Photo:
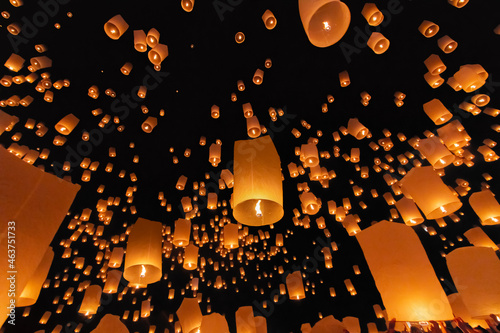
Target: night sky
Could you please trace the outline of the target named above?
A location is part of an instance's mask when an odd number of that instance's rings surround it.
[[[31,95],[35,100],[28,106],[1,106],[2,110],[20,119],[13,129],[0,135],[0,144],[7,148],[13,143],[13,134],[23,134],[17,144],[38,150],[51,149],[47,160],[37,159],[34,165],[82,186],[52,243],[55,257],[47,278],[50,282],[26,317],[21,317],[25,308],[18,308],[16,328],[4,324],[4,332],[51,332],[58,325],[63,325],[61,332],[72,332],[82,322],[81,333],[91,332],[106,313],[121,315],[129,309],[129,319],[122,321],[131,332],[147,332],[150,325],[156,325],[156,332],[174,331],[174,323],[168,319],[177,310],[184,296],[193,297],[193,291],[185,287],[200,271],[185,271],[177,259],[184,249],[174,247],[170,257],[163,259],[163,280],[118,298],[118,294],[103,295],[98,313],[89,320],[77,312],[84,294],[75,290],[84,279],[103,287],[103,279],[96,276],[105,261],[98,264],[94,261],[98,251],[93,239],[108,241],[109,249],[118,246],[126,247],[126,239],[114,245],[110,238],[121,234],[140,217],[158,221],[173,231],[175,219],[183,218],[181,197],[197,198],[199,214],[191,223],[205,228],[211,241],[200,247],[199,255],[208,261],[199,288],[202,314],[217,312],[225,315],[231,332],[236,332],[234,313],[241,306],[253,305],[254,313],[266,317],[269,332],[300,332],[300,326],[330,315],[340,320],[348,315],[359,318],[362,332],[370,321],[376,323],[379,330],[386,330],[384,319],[376,319],[373,304],[384,306],[358,243],[328,211],[327,201],[334,200],[338,206],[348,197],[353,208],[348,213],[359,215],[361,231],[378,221],[391,219],[391,208],[381,195],[388,192],[398,199],[382,176],[388,174],[400,181],[416,159],[429,165],[407,141],[400,141],[397,135],[424,138],[438,128],[424,112],[421,105],[438,97],[472,138],[467,150],[474,154],[473,165],[446,166],[442,180],[455,189],[458,178],[469,181],[470,192],[460,198],[464,206],[455,213],[460,219],[459,223],[446,216],[444,228],[431,219],[413,228],[418,235],[447,295],[456,291],[442,255],[469,244],[463,233],[481,222],[468,203],[468,197],[487,183],[494,194],[500,191],[498,164],[485,161],[478,149],[485,139],[500,140],[499,134],[490,127],[499,120],[485,113],[472,115],[457,106],[479,92],[492,98],[487,107],[500,108],[500,66],[497,53],[500,37],[493,31],[499,23],[497,0],[473,0],[462,8],[455,8],[445,0],[380,0],[375,2],[386,18],[377,28],[369,26],[361,13],[364,2],[346,0],[352,19],[345,36],[333,46],[318,49],[309,42],[300,19],[297,1],[275,0],[197,0],[192,12],[184,12],[179,1],[55,0],[26,1],[20,8],[1,0],[0,11],[10,12],[10,18],[1,18],[0,60],[3,64],[13,52],[26,59],[25,67],[15,74],[2,65],[0,76],[28,75],[29,59],[40,55],[34,47],[44,43],[53,66],[36,73],[48,72],[52,82],[68,79],[72,84],[59,90],[51,88],[55,96],[49,104],[30,82],[0,88],[0,101]],[[251,103],[254,113],[272,138],[280,157],[283,176],[284,218],[270,227],[248,227],[250,237],[259,238],[259,231],[268,232],[270,238],[246,245],[240,240],[244,253],[242,262],[235,260],[238,249],[233,249],[234,259],[221,255],[219,240],[212,241],[222,228],[217,227],[225,209],[230,220],[235,222],[229,205],[232,189],[219,189],[220,171],[233,168],[234,141],[248,139],[242,104]],[[59,244],[73,234],[67,225],[87,207],[93,210],[89,222],[101,226],[96,209],[97,200],[120,197],[120,205],[107,207],[114,215],[101,236],[84,234],[70,246],[94,268],[87,277],[71,263],[74,257],[61,259],[64,247]],[[336,173],[326,188],[306,175],[290,178],[288,163],[302,164],[294,151],[311,138],[318,138],[318,150],[331,156],[320,158],[320,166]],[[153,27],[160,32],[160,42],[168,46],[169,54],[156,72],[146,53],[135,51],[133,30],[149,31]],[[445,81],[465,64],[481,64],[489,74],[486,84],[474,92],[455,91]],[[302,214],[297,185],[305,182],[322,203],[320,213],[310,216],[310,229],[292,222],[294,208]],[[287,273],[300,269],[305,275],[306,299],[292,302],[283,294],[276,304],[272,301]],[[447,67],[442,76],[446,83],[433,90],[424,79],[427,69],[423,62],[432,54],[438,55]],[[54,146],[55,124],[70,112],[81,120],[62,146]],[[333,134],[353,118],[358,118],[370,131],[372,137],[360,140],[340,133],[341,141],[334,141]],[[119,13],[130,26],[119,40],[111,40],[103,30],[104,23]],[[390,42],[389,50],[377,56],[365,43],[372,31],[381,32]],[[201,182],[228,206],[208,211],[206,197],[192,186]],[[80,163],[85,156],[100,163],[89,182],[83,182]],[[209,146],[217,140],[222,142],[221,162],[216,168],[208,162]],[[132,321],[132,314],[150,296],[153,309],[150,317]],[[417,30],[424,19],[440,25],[438,34],[428,39]],[[459,44],[455,51],[445,55],[436,41],[447,34]],[[41,138],[23,125],[30,118],[45,124],[49,131]],[[320,249],[335,242],[339,251],[332,251],[333,268],[327,270]],[[268,31],[260,17],[269,8],[277,18],[277,27]],[[388,134],[395,146],[389,151],[369,147]],[[341,157],[353,148],[359,148],[361,159],[357,165]],[[270,250],[278,233],[284,234],[284,247],[271,257]],[[481,227],[497,245],[500,241],[499,226]],[[148,116],[157,117],[158,123],[150,134],[140,128]],[[16,21],[24,28],[18,36],[10,35],[6,27]],[[339,85],[339,73],[348,70],[351,83],[346,88]],[[377,172],[374,167],[376,157],[394,169]],[[402,166],[396,156],[411,151],[415,157]],[[261,86],[251,82],[256,69],[265,71]],[[405,93],[404,106],[396,107],[393,94],[398,91]],[[180,175],[189,177],[184,191],[174,188]],[[69,287],[75,287],[72,306],[62,296]],[[352,297],[343,283],[350,278],[358,294]],[[134,64],[130,75],[124,76],[119,69],[127,62]],[[131,186],[138,186],[131,203],[127,203],[126,190]],[[95,100],[87,94],[93,84],[99,87],[100,96]],[[139,85],[148,85],[146,99],[136,97]],[[37,323],[45,311],[53,311],[47,325]],[[356,165],[369,167],[369,178],[362,179]],[[367,91],[372,97],[367,106],[362,105],[360,93]],[[330,238],[314,221],[323,216]],[[218,274],[226,281],[223,289],[213,288]],[[220,118],[211,118],[211,105],[220,107]],[[269,116],[269,107],[284,112],[274,120]],[[246,39],[242,44],[235,43],[235,33],[244,32]],[[171,211],[160,205],[159,192],[163,192]],[[353,184],[363,188],[362,196],[353,195]],[[109,124],[98,127],[103,116],[110,115]],[[108,87],[116,92],[115,99],[104,94]],[[243,80],[246,90],[238,92],[237,81]],[[92,134],[89,141],[81,140],[84,130]],[[70,171],[61,170],[65,160],[71,163]],[[434,227],[439,235],[430,236],[427,227]],[[169,289],[175,289],[175,299],[167,299]],[[302,132],[298,139],[292,135],[293,128]],[[110,146],[116,149],[116,157],[109,157]],[[273,60],[270,68],[263,67],[267,58]],[[96,192],[100,184],[106,185],[103,194]],[[111,173],[104,170],[108,163],[114,164]],[[362,274],[355,275],[353,265],[358,265]],[[95,117],[91,111],[101,108],[103,112]],[[334,157],[334,146],[340,149],[340,157]],[[487,182],[482,174],[488,173],[494,178]],[[336,290],[336,297],[330,297],[330,286]],[[206,145],[199,145],[201,136],[206,137]],[[240,266],[245,270],[244,280],[240,276]],[[192,150],[189,157],[184,156],[186,148]],[[220,262],[216,272],[212,262]],[[62,313],[54,313],[62,303]],[[122,278],[121,289],[128,284]],[[138,178],[131,182],[131,172]],[[247,258],[251,251],[257,258]],[[328,103],[327,94],[335,98]],[[285,274],[277,273],[281,265]]]

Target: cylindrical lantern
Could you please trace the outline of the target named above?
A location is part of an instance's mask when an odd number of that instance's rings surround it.
[[[217,313],[213,313],[208,315],[203,316],[201,325],[200,332],[207,333],[229,333],[229,330],[227,322],[224,316]]]
[[[199,332],[202,321],[202,314],[198,302],[197,298],[184,298],[180,306],[176,312],[176,314],[179,319],[180,324],[182,328],[182,332],[187,333],[192,333]]]
[[[428,72],[424,74],[424,78],[429,85],[430,87],[434,89],[439,87],[444,83],[444,79],[438,74],[435,75],[429,72]]]
[[[220,144],[212,143],[209,149],[209,162],[213,165],[211,166],[217,167],[221,160],[221,146]]]
[[[404,221],[406,225],[410,226],[414,226],[424,222],[424,218],[421,215],[415,203],[412,199],[406,198],[402,198],[395,203],[396,207]]]
[[[361,124],[357,118],[350,118],[348,124],[347,129],[349,134],[353,136],[357,139],[360,140],[366,137],[369,131],[368,130],[365,126]]]
[[[500,315],[500,285],[498,277],[500,276],[500,262],[494,250],[488,247],[477,247],[476,246],[459,248],[453,251],[446,256],[447,265],[454,283],[472,317],[476,319],[491,319],[490,314]]]
[[[274,29],[277,23],[277,22],[276,18],[272,12],[268,9],[269,10],[266,10],[262,16],[262,19],[267,29],[270,30]]]
[[[436,24],[430,21],[424,20],[421,24],[418,29],[422,35],[428,38],[435,36],[439,30],[439,26]]]
[[[127,243],[123,277],[133,285],[145,285],[160,281],[162,274],[162,223],[139,218],[132,227]]]
[[[424,63],[428,70],[432,75],[438,75],[445,71],[446,67],[438,55],[434,54],[431,54],[425,61],[424,59]]]
[[[104,26],[105,33],[112,39],[116,40],[120,38],[123,34],[129,27],[129,26],[126,22],[121,15],[116,15],[106,22]]]
[[[362,249],[374,280],[388,314],[388,318],[395,318],[399,321],[413,321],[450,320],[454,318],[449,303],[423,247],[416,233],[405,225],[386,221],[381,221],[362,231],[356,237]]]
[[[183,263],[183,268],[187,270],[193,270],[197,268],[198,264],[198,254],[199,248],[195,245],[191,243],[185,248],[185,253],[184,251],[185,257]]]
[[[189,220],[179,218],[175,221],[175,225],[173,241],[172,241],[175,246],[180,247],[186,247],[189,243],[191,231],[191,221]]]
[[[403,193],[407,196],[411,197],[424,214],[427,219],[435,219],[447,216],[459,209],[463,205],[460,201],[443,182],[431,165],[424,167],[414,167],[408,172],[400,182]]]
[[[168,55],[169,54],[168,50],[168,46],[164,44],[158,43],[157,45],[148,52],[148,57],[149,61],[155,65],[159,65]]]
[[[254,84],[258,85],[262,84],[263,80],[264,73],[261,69],[257,69],[255,73],[254,74],[253,79],[252,79]]]
[[[437,42],[439,47],[443,52],[447,54],[452,52],[457,48],[458,44],[456,41],[449,37],[449,36],[446,35],[440,38],[439,38]]]
[[[153,28],[151,28],[148,32],[146,41],[149,47],[154,48],[158,43],[160,38],[160,34],[157,29]]]
[[[116,293],[118,290],[119,284],[122,276],[122,272],[119,270],[109,270],[107,273],[106,278],[106,282],[104,286],[103,291],[105,293]]]
[[[18,55],[14,53],[11,54],[11,55],[4,64],[5,67],[12,71],[17,72],[23,67],[25,60],[25,59]]]
[[[312,44],[318,47],[328,47],[338,42],[343,37],[347,30],[351,19],[351,15],[348,7],[342,2],[338,0],[299,0],[299,13],[304,29],[309,40]]]
[[[478,247],[489,247],[496,251],[500,249],[483,230],[481,227],[473,227],[465,232],[464,235],[471,244]]]
[[[47,251],[38,266],[36,270],[30,278],[20,294],[19,298],[17,299],[15,303],[17,307],[22,307],[29,306],[35,304],[38,298],[41,288],[47,277],[54,255],[52,248],[48,247]]]
[[[233,223],[229,223],[224,226],[224,247],[230,249],[237,247],[238,247],[239,238],[238,237],[238,225]]]
[[[486,189],[482,191],[471,194],[469,201],[470,205],[478,216],[480,220],[482,225],[496,225],[500,224],[500,206],[494,195],[491,191]]]
[[[478,89],[486,83],[485,79],[481,76],[473,65],[465,65],[460,67],[459,71],[456,72],[453,76],[456,81],[461,85],[462,89],[466,92],[470,92],[474,91]]]
[[[97,313],[97,310],[100,305],[100,300],[102,292],[101,286],[97,285],[91,285],[86,288],[85,293],[78,312],[83,314],[86,316],[92,315]]]
[[[434,99],[422,105],[424,110],[427,115],[436,125],[440,125],[445,123],[453,117],[453,116],[443,104],[439,99]]]
[[[376,54],[381,54],[387,51],[390,45],[390,43],[388,39],[380,33],[376,32],[372,32],[369,39],[368,38],[367,44],[374,52]]]
[[[440,169],[445,167],[449,165],[454,162],[455,156],[441,143],[440,138],[436,136],[432,136],[432,137],[421,140],[417,143],[415,148],[422,154],[435,169]]]
[[[370,26],[378,26],[383,21],[384,17],[383,13],[377,8],[376,4],[372,3],[365,3],[365,4],[361,12],[361,13],[366,20]]]
[[[195,0],[181,0],[181,6],[183,10],[187,12],[191,12],[193,10],[194,6],[194,4]]]
[[[55,129],[61,134],[65,135],[69,135],[73,130],[79,122],[79,120],[77,117],[70,113],[63,118],[55,125]]]
[[[286,284],[290,300],[299,300],[305,298],[305,293],[303,283],[302,276],[300,271],[294,271],[293,273],[289,273],[286,277]]]
[[[318,165],[319,163],[319,159],[317,146],[313,143],[307,143],[309,144],[304,144],[301,146],[300,153],[300,160],[304,163],[304,167],[314,167]]]
[[[255,116],[251,116],[253,117],[246,118],[247,128],[247,132],[248,136],[252,138],[256,138],[260,136],[261,132],[261,129],[260,124],[257,117]]]
[[[158,122],[156,117],[152,117],[150,116],[142,123],[141,127],[143,131],[147,133],[151,133],[154,128],[156,127],[157,123]]]
[[[107,333],[111,332],[116,333],[128,333],[129,331],[125,325],[121,321],[119,316],[110,314],[106,314],[100,321],[98,325],[95,329],[90,332],[93,333]],[[126,312],[128,311],[127,309]]]
[[[318,213],[320,209],[322,204],[321,199],[316,197],[312,192],[305,192],[298,196],[301,202],[301,208],[304,214],[310,215],[314,215]]]
[[[134,30],[133,34],[134,36],[134,48],[139,52],[146,52],[147,50],[147,40],[145,32],[142,30]]]
[[[241,140],[235,142],[234,151],[234,180],[233,201],[234,205],[233,214],[237,221],[247,225],[258,226],[272,224],[280,220],[284,214],[283,207],[283,194],[281,172],[281,164],[279,156],[270,137],[265,136],[260,138],[252,140]]]

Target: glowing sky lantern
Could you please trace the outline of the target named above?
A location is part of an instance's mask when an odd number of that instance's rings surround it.
[[[350,11],[346,4],[338,0],[299,0],[299,10],[300,16],[304,29],[309,40],[314,46],[321,47],[328,47],[338,42],[345,34],[349,26],[351,18]]]
[[[257,139],[236,141],[234,148],[234,178],[233,201],[234,205],[233,214],[236,220],[240,223],[255,226],[272,224],[280,220],[284,213],[283,208],[283,193],[280,166],[280,159],[272,141],[268,135]]]
[[[357,234],[356,237],[362,249],[388,314],[388,318],[395,318],[399,321],[408,321],[449,320],[454,319],[449,303],[423,247],[419,239],[413,230],[404,225],[385,221],[381,221]]]

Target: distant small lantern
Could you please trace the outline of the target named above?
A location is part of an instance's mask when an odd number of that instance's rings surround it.
[[[121,15],[116,15],[106,22],[104,26],[105,33],[112,39],[116,40],[120,38],[129,27],[129,26],[126,22]]]
[[[262,19],[267,29],[270,30],[274,29],[276,26],[277,22],[276,18],[272,12],[268,9],[269,10],[266,10],[262,16]]]

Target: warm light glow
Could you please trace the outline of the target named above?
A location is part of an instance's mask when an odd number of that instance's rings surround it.
[[[142,266],[141,264],[142,270],[140,276],[142,278],[144,278],[146,274],[146,269],[143,264]]]
[[[442,206],[440,206],[440,210],[444,213],[447,213],[446,209]]]
[[[329,22],[324,21],[323,24],[323,29],[326,31],[330,31],[331,29],[331,24],[330,26]]]
[[[262,213],[260,205],[261,204],[261,200],[257,200],[259,201],[257,202],[255,208],[257,218],[258,217],[262,217],[263,214]]]

